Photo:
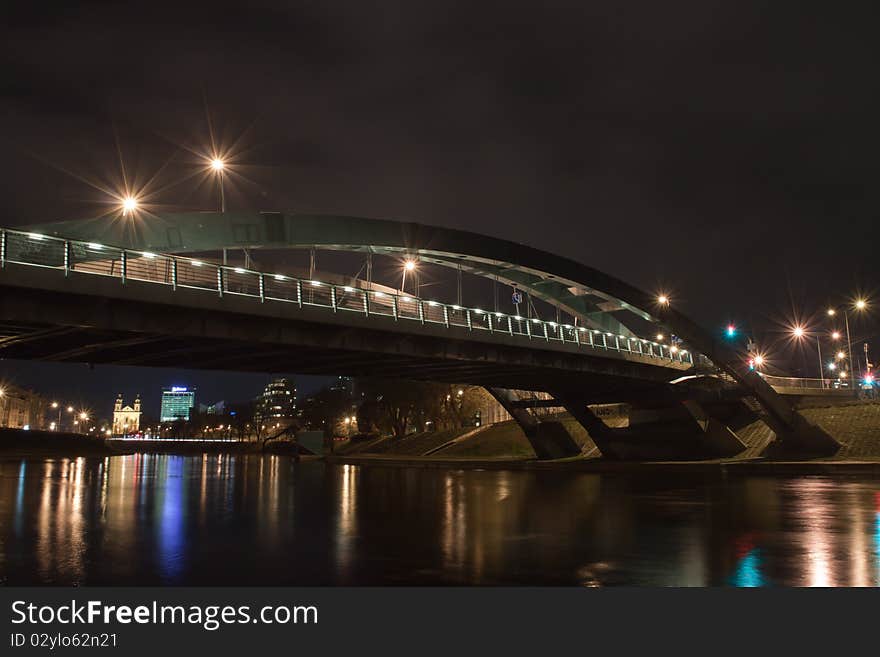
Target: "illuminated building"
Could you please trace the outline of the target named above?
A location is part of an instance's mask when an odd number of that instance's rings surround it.
[[[173,422],[179,420],[189,420],[194,406],[195,390],[184,387],[163,388],[162,394],[160,414],[160,422]]]
[[[296,389],[292,381],[286,378],[281,378],[270,381],[257,401],[254,422],[270,425],[280,424],[284,426],[289,425],[296,416]]]
[[[112,430],[112,435],[125,435],[137,432],[139,428],[141,412],[141,402],[138,394],[131,406],[124,405],[122,394],[120,393],[115,401],[113,417]]]
[[[47,405],[45,400],[34,392],[10,385],[5,384],[0,387],[0,427],[35,429],[44,428],[44,415]]]

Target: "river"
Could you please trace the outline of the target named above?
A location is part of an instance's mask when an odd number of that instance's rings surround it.
[[[726,476],[720,473],[665,474],[455,470],[294,463],[289,457],[252,455],[135,455],[106,458],[0,459],[0,582],[9,585],[384,585],[749,586],[880,586],[880,480],[868,477]]]

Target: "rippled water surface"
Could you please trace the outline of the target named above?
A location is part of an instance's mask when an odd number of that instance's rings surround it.
[[[531,471],[464,471],[299,464],[280,456],[197,456],[137,455],[104,459],[0,459],[0,579],[7,584],[258,584],[262,585],[415,584],[681,585],[816,585],[821,586],[880,585],[880,480],[868,478],[614,474]]]

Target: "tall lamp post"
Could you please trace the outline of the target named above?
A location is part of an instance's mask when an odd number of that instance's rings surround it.
[[[218,182],[220,201],[220,210],[221,214],[225,214],[226,210],[225,198],[224,181],[225,163],[223,159],[215,156],[210,162],[210,166],[212,170],[217,176]],[[227,249],[224,247],[222,251],[222,262],[225,266],[227,263]]]
[[[820,340],[816,335],[819,370],[821,387],[825,388],[824,375],[824,367],[822,359]],[[799,340],[804,339],[807,335],[806,330],[800,326],[795,326],[792,332],[793,336]]]

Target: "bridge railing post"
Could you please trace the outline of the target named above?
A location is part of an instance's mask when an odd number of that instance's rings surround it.
[[[69,275],[71,268],[71,245],[69,240],[64,240],[64,266],[65,276]]]
[[[472,322],[471,313],[470,309],[465,309],[466,321],[467,327],[469,331],[472,330]]]
[[[331,306],[334,313],[337,312],[337,303],[336,286],[331,284],[330,289],[330,296]]]
[[[176,257],[172,257],[171,262],[171,272],[172,286],[173,290],[177,291],[178,281],[178,262]]]
[[[7,255],[7,231],[3,229],[0,233],[0,268],[5,268],[6,261]]]
[[[548,327],[548,323],[546,322],[542,322],[543,326],[543,333],[546,341],[550,342],[549,341]]]
[[[223,295],[224,288],[223,279],[223,270],[222,266],[217,266],[216,268],[217,288],[218,294],[221,298]]]
[[[369,317],[370,311],[369,304],[368,291],[366,290],[362,290],[363,298],[363,307],[365,316]]]
[[[298,307],[302,309],[303,303],[303,294],[302,281],[297,278],[296,283],[297,299]]]
[[[424,325],[425,321],[423,302],[420,298],[417,302],[418,306],[418,311],[419,319],[420,323]]]
[[[443,307],[443,311],[444,323],[445,327],[449,328],[450,324],[449,319],[448,307],[444,303]]]
[[[126,283],[127,273],[127,263],[128,259],[126,250],[122,250],[120,253],[120,267],[121,283],[124,284]]]
[[[258,276],[258,283],[259,295],[261,303],[265,302],[265,274],[261,272]]]

